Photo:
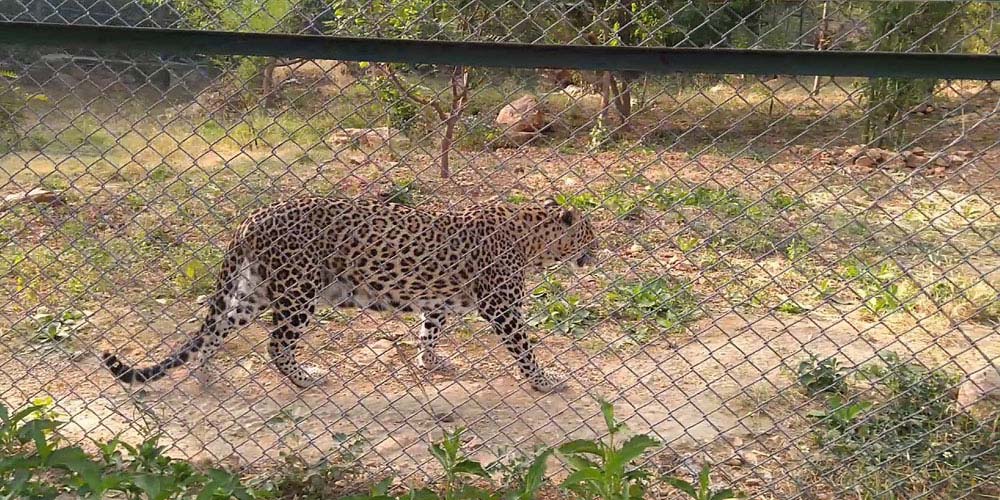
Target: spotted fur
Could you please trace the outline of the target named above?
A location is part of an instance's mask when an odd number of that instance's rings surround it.
[[[337,307],[355,307],[379,310],[419,311],[422,315],[417,362],[426,369],[437,369],[444,363],[435,350],[447,313],[475,310],[493,326],[531,387],[544,392],[559,386],[559,378],[542,370],[535,359],[521,312],[526,271],[564,261],[587,265],[597,244],[590,222],[578,212],[551,203],[524,205],[493,204],[460,211],[432,211],[370,200],[310,197],[280,202],[256,211],[241,225],[227,251],[214,295],[199,333],[158,364],[142,368],[132,367],[108,352],[103,354],[104,363],[119,380],[128,383],[155,381],[197,356],[203,363],[213,356],[233,329],[244,326],[270,307],[274,323],[267,351],[278,370],[301,388],[315,382],[296,360],[295,350],[321,299]]]

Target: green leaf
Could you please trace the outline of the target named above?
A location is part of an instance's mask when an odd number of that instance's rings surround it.
[[[572,455],[570,456],[565,456],[563,457],[572,470],[580,470],[588,468],[593,468],[597,469],[601,468],[596,463],[578,455]]]
[[[72,472],[81,477],[93,494],[99,498],[103,493],[103,483],[98,465],[79,447],[71,447],[56,449],[48,456],[46,461],[50,466],[63,468]]]
[[[173,478],[167,478],[161,475],[149,474],[139,474],[134,477],[133,483],[146,494],[146,500],[167,500],[174,492],[171,487],[174,482]]]
[[[603,456],[603,452],[599,443],[598,443],[593,440],[580,439],[568,442],[558,447],[558,452],[565,455],[578,454],[582,453],[587,454],[592,454],[598,456]]]
[[[645,434],[640,434],[632,437],[624,443],[620,449],[614,452],[608,466],[609,470],[624,466],[641,456],[650,448],[659,446],[659,441]]]
[[[692,498],[698,499],[698,493],[690,482],[674,477],[664,477],[663,481],[686,494]]]
[[[440,465],[441,465],[447,469],[449,465],[448,457],[443,448],[438,444],[432,444],[429,450],[431,454],[436,458]]]
[[[409,500],[439,500],[438,495],[434,492],[425,488],[414,490],[410,491],[408,495],[405,498]]]
[[[709,500],[726,500],[736,498],[742,498],[745,496],[741,493],[736,492],[730,488],[726,488],[716,492],[711,496]]]
[[[587,483],[592,483],[599,484],[603,482],[604,476],[600,470],[592,468],[578,470],[570,474],[562,483],[563,488],[572,485]]]
[[[549,448],[541,453],[535,458],[525,475],[524,482],[526,487],[536,488],[540,486],[544,480],[547,464],[547,460],[553,453],[553,449]]]
[[[479,462],[470,460],[463,460],[454,465],[452,469],[453,473],[462,473],[474,475],[481,477],[487,478],[491,477]]]
[[[704,463],[698,478],[699,479],[700,493],[699,498],[707,498],[709,491],[709,480],[710,468],[708,463]]]
[[[605,422],[609,431],[609,432],[613,433],[617,432],[619,427],[615,420],[614,413],[614,408],[609,402],[601,400],[601,411],[604,417]]]

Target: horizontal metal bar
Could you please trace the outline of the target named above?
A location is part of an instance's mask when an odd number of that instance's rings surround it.
[[[598,46],[505,44],[477,42],[455,42],[208,31],[4,22],[0,24],[0,44],[41,47],[81,48],[168,54],[234,55],[283,57],[518,68],[554,68],[631,71],[654,73],[776,74],[840,76],[1000,80],[1000,56],[988,55],[823,51],[616,47]]]

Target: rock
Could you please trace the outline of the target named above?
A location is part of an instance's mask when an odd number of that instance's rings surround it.
[[[879,163],[883,163],[899,155],[894,151],[878,148],[872,148],[867,151],[867,155],[873,158]]]
[[[970,150],[959,150],[955,152],[955,154],[966,159],[970,159],[974,157],[975,156],[975,152]]]
[[[919,147],[915,147],[910,150],[914,155],[924,155],[927,153],[926,152],[923,148]]]
[[[378,149],[382,147],[387,143],[396,148],[409,149],[409,140],[399,130],[388,127],[376,127],[374,128],[346,128],[335,130],[329,137],[327,142],[334,146],[341,146],[349,144],[354,144],[360,147],[371,149]]]
[[[903,168],[906,166],[905,161],[903,157],[897,155],[886,160],[882,165],[883,168],[893,169],[898,170]]]
[[[863,147],[859,145],[855,145],[849,147],[845,149],[844,154],[848,159],[852,160],[856,158],[861,155],[864,151]]]
[[[545,113],[541,108],[537,99],[531,95],[525,95],[506,105],[500,110],[495,120],[496,125],[502,129],[507,137],[518,144],[522,144],[532,139],[542,132],[548,124]]]
[[[30,191],[6,195],[4,198],[4,203],[6,207],[10,207],[21,204],[35,204],[57,206],[65,204],[65,199],[61,193],[38,188]]]
[[[955,154],[946,155],[946,159],[951,167],[957,167],[962,165],[966,163],[966,158]]]
[[[950,163],[946,156],[939,156],[935,158],[934,159],[934,165],[941,167],[949,167]]]
[[[1000,401],[1000,367],[995,366],[991,366],[967,378],[960,386],[956,402],[959,410],[965,411],[970,409],[980,402],[987,400]]]
[[[566,86],[562,91],[570,96],[575,98],[579,98],[588,95],[587,90],[582,87],[575,85],[571,84]]]
[[[926,160],[923,156],[917,155],[910,151],[905,151],[903,154],[903,158],[905,166],[909,168],[917,168],[925,164]]]
[[[876,166],[876,161],[872,158],[866,155],[863,156],[859,156],[855,161],[854,164],[858,166],[869,168]]]

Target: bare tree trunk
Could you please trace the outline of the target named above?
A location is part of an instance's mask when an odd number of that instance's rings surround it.
[[[611,106],[611,95],[612,77],[610,71],[601,71],[599,75],[601,102],[601,116],[605,123],[609,122]]]
[[[620,85],[612,74],[609,79],[610,87],[613,97],[613,101],[621,119],[622,128],[629,129],[629,121],[632,115],[631,92],[631,82],[627,76],[622,76]]]
[[[262,85],[261,89],[263,96],[265,107],[272,108],[276,104],[277,96],[277,91],[274,79],[274,74],[278,64],[278,58],[269,58],[262,69]]]
[[[456,66],[453,70],[451,79],[452,99],[451,106],[444,121],[444,129],[440,147],[440,157],[439,162],[440,174],[442,178],[450,178],[450,155],[454,142],[454,135],[457,124],[466,107],[468,95],[469,73],[468,68],[461,66]]]
[[[820,51],[825,50],[828,43],[828,30],[829,26],[828,9],[829,0],[824,0],[822,8],[820,30],[818,34],[815,49]],[[819,91],[819,86],[821,77],[818,75],[814,77],[813,84],[809,95],[817,95]]]
[[[438,100],[423,97],[416,94],[399,79],[388,65],[382,65],[381,70],[388,80],[393,83],[402,95],[421,105],[429,107],[434,110],[444,128],[440,144],[438,161],[441,178],[450,178],[450,155],[454,142],[454,135],[458,122],[465,110],[468,101],[469,83],[469,71],[467,67],[461,66],[454,67],[450,81],[452,96],[450,108],[446,111]]]

